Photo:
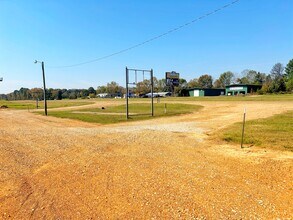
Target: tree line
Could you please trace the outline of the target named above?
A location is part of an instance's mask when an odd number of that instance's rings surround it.
[[[262,88],[257,92],[260,94],[285,92],[293,93],[293,59],[288,62],[286,66],[280,63],[275,64],[272,68],[269,74],[262,73],[254,70],[246,70],[242,71],[241,76],[237,77],[235,73],[228,71],[221,74],[218,79],[214,80],[210,74],[204,74],[197,78],[192,79],[188,82],[183,77],[179,81],[179,86],[175,87],[173,92],[177,96],[188,96],[188,89],[193,88],[225,88],[225,86],[232,84],[253,84],[262,85]],[[51,88],[46,90],[47,100],[75,99],[80,98],[94,98],[97,94],[104,93],[112,94],[115,96],[121,96],[126,93],[126,89],[114,81],[112,81],[106,85],[98,86],[96,90],[92,87],[85,89],[55,89]],[[11,100],[43,100],[43,89],[39,88],[27,89],[29,88],[22,88],[20,89],[8,94],[0,94],[0,99]],[[146,79],[137,83],[136,86],[129,90],[134,94],[145,94],[150,92],[151,88],[150,80]],[[154,92],[168,92],[172,90],[166,83],[166,79],[158,79],[154,76]]]
[[[72,99],[94,97],[96,96],[96,90],[92,87],[88,88],[90,89],[55,89],[51,88],[46,90],[46,98],[49,100],[53,100]],[[42,100],[44,96],[43,95],[43,89],[41,88],[34,88],[30,89],[26,88],[22,88],[20,89],[8,94],[2,94],[0,95],[0,99],[11,100],[35,100],[37,99]]]

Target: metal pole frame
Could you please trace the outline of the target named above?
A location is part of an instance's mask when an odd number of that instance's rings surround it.
[[[153,76],[153,69],[149,70],[133,69],[128,69],[126,66],[126,97],[125,95],[126,101],[126,118],[128,121],[129,117],[129,99],[128,101],[129,95],[129,73],[130,71],[134,71],[135,73],[136,82],[134,83],[137,83],[137,72],[142,72],[143,74],[143,79],[144,81],[144,76],[145,72],[149,72],[150,73],[151,89],[151,116],[154,116],[154,98],[153,93],[154,89]],[[132,82],[131,84],[133,84]]]

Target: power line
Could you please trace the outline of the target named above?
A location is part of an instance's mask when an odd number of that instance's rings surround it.
[[[72,67],[79,66],[95,62],[112,57],[117,55],[128,51],[141,46],[145,44],[149,43],[158,39],[165,36],[177,31],[198,21],[216,13],[225,9],[226,8],[231,6],[235,4],[241,0],[235,0],[225,5],[207,13],[195,19],[184,24],[179,26],[159,35],[153,37],[149,39],[137,44],[122,50],[115,52],[111,54],[94,59],[87,61],[70,65],[58,66],[48,66],[48,68],[67,68]]]

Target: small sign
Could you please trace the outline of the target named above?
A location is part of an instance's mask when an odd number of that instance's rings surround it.
[[[231,87],[228,89],[233,90],[243,90],[245,88],[241,87]]]
[[[177,86],[179,85],[179,73],[178,73],[174,71],[170,72],[166,72],[166,85],[170,85]]]
[[[171,79],[179,79],[179,73],[177,73],[174,71],[170,72],[166,72],[166,78]]]

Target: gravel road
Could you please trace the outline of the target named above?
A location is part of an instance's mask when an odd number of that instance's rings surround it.
[[[205,106],[199,112],[181,116],[144,121],[111,125],[91,124],[72,120],[41,116],[24,111],[0,110],[0,219],[278,219],[293,219],[293,169],[293,153],[259,148],[255,147],[239,150],[239,146],[229,145],[216,138],[215,134],[224,127],[242,119],[242,111],[246,106],[248,119],[262,118],[293,109],[293,102],[207,102],[192,103]],[[78,110],[83,108],[69,108]]]

